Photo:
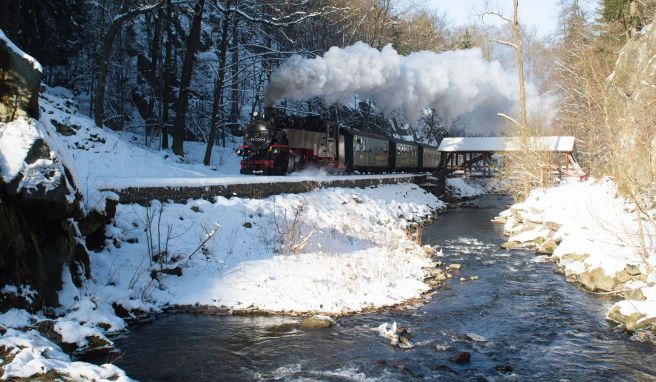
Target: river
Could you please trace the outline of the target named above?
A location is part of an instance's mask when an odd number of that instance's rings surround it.
[[[627,334],[614,328],[603,317],[612,300],[587,293],[558,275],[552,263],[538,261],[533,253],[522,251],[507,252],[498,248],[503,241],[502,227],[490,223],[490,219],[507,206],[509,199],[497,196],[486,196],[472,203],[472,207],[450,209],[423,232],[423,242],[440,245],[443,249],[446,263],[461,263],[463,269],[433,296],[430,302],[418,309],[401,311],[396,310],[342,318],[330,329],[304,332],[287,328],[282,324],[293,319],[282,317],[258,317],[167,314],[150,323],[136,326],[116,340],[116,344],[124,353],[114,362],[132,377],[142,381],[296,380],[307,381],[394,380],[546,380],[596,381],[611,380],[656,380],[655,348],[651,345],[632,340]],[[412,332],[415,349],[405,350],[393,347],[373,329],[383,323],[394,322]],[[456,362],[456,358],[464,352],[471,354],[469,362]],[[469,280],[469,276],[478,276],[479,280]],[[466,277],[468,281],[460,282],[459,277]]]

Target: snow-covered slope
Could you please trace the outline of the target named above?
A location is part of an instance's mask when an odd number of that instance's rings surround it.
[[[259,200],[217,197],[214,201],[192,200],[182,204],[153,202],[149,207],[118,204],[115,220],[108,228],[105,249],[90,255],[91,277],[81,289],[74,286],[69,270],[63,272],[64,289],[58,293],[61,307],[45,314],[14,310],[0,314],[0,325],[8,330],[0,336],[0,345],[5,351],[0,362],[4,378],[32,376],[52,372],[79,380],[129,380],[121,370],[111,365],[96,366],[74,361],[59,345],[97,350],[112,346],[107,334],[123,330],[127,323],[117,315],[157,312],[170,306],[208,306],[227,310],[341,314],[394,305],[420,296],[430,288],[424,281],[430,268],[435,268],[434,250],[422,247],[408,237],[408,231],[445,205],[435,197],[412,183],[365,189],[325,189],[303,194],[273,196]],[[202,145],[186,144],[189,151],[184,161],[168,152],[153,150],[131,142],[131,136],[97,128],[89,118],[79,115],[71,94],[64,88],[48,88],[41,98],[41,123],[54,134],[57,148],[89,204],[94,204],[99,194],[98,187],[117,182],[166,182],[175,179],[238,179],[238,157],[229,150],[214,149],[215,167],[206,167],[193,161],[203,149]],[[29,292],[24,286],[5,286],[6,290],[17,294]]]
[[[211,166],[204,166],[202,162],[205,146],[202,142],[185,142],[185,159],[178,157],[169,150],[153,150],[143,145],[144,137],[128,133],[118,133],[105,128],[98,128],[90,118],[79,113],[73,94],[68,90],[60,87],[54,88],[46,87],[46,91],[42,93],[40,101],[41,114],[40,121],[58,132],[77,169],[78,181],[82,190],[103,186],[111,186],[113,180],[142,180],[147,179],[216,177],[239,174],[239,158],[236,154],[234,145],[225,148],[214,146]]]
[[[608,317],[613,320],[625,324],[628,330],[649,326],[656,318],[656,289],[653,285],[656,280],[654,269],[656,258],[654,243],[656,243],[656,227],[633,202],[620,197],[614,182],[607,178],[600,181],[573,182],[549,189],[533,191],[525,202],[516,204],[502,214],[500,220],[505,222],[505,231],[509,236],[507,247],[533,247],[544,253],[553,253],[551,257],[569,278],[576,281],[589,290],[621,295],[625,298],[613,306]]]

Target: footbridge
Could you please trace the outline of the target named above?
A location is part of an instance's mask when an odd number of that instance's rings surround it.
[[[443,139],[438,149],[441,155],[440,168],[439,172],[448,175],[459,175],[492,176],[496,170],[496,163],[493,158],[494,154],[517,153],[525,151],[551,155],[554,169],[557,175],[572,176],[585,176],[585,172],[581,169],[576,160],[576,147],[575,136],[540,136],[538,137],[528,137],[524,145],[520,137],[451,137]]]

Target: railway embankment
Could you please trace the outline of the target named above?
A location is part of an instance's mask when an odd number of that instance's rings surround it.
[[[117,193],[119,203],[145,205],[150,204],[152,200],[182,202],[193,199],[213,200],[217,197],[234,197],[254,199],[259,199],[281,194],[295,194],[308,192],[324,188],[362,188],[395,184],[417,184],[421,186],[426,185],[427,191],[438,195],[444,190],[432,183],[428,183],[426,174],[385,174],[381,175],[354,175],[313,177],[309,176],[267,177],[248,176],[210,179],[204,178],[194,179],[190,178],[180,179],[173,178],[150,183],[141,181],[133,182],[115,182],[111,185],[101,186],[100,191]]]

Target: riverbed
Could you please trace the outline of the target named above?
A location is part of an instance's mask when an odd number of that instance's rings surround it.
[[[585,292],[556,272],[554,264],[542,261],[533,252],[500,250],[499,245],[503,242],[502,227],[490,223],[490,219],[506,207],[510,200],[500,196],[485,196],[465,207],[450,209],[423,231],[423,242],[442,246],[445,263],[462,263],[462,269],[433,295],[429,303],[417,309],[397,310],[339,318],[333,328],[304,332],[286,324],[296,320],[288,317],[230,316],[167,314],[150,323],[133,327],[114,342],[123,353],[113,361],[132,377],[141,381],[299,380],[351,381],[356,380],[656,380],[655,348],[649,344],[635,341],[606,321],[603,316],[613,300]],[[410,350],[401,350],[379,335],[375,328],[386,322],[394,322],[410,331],[415,347]]]

